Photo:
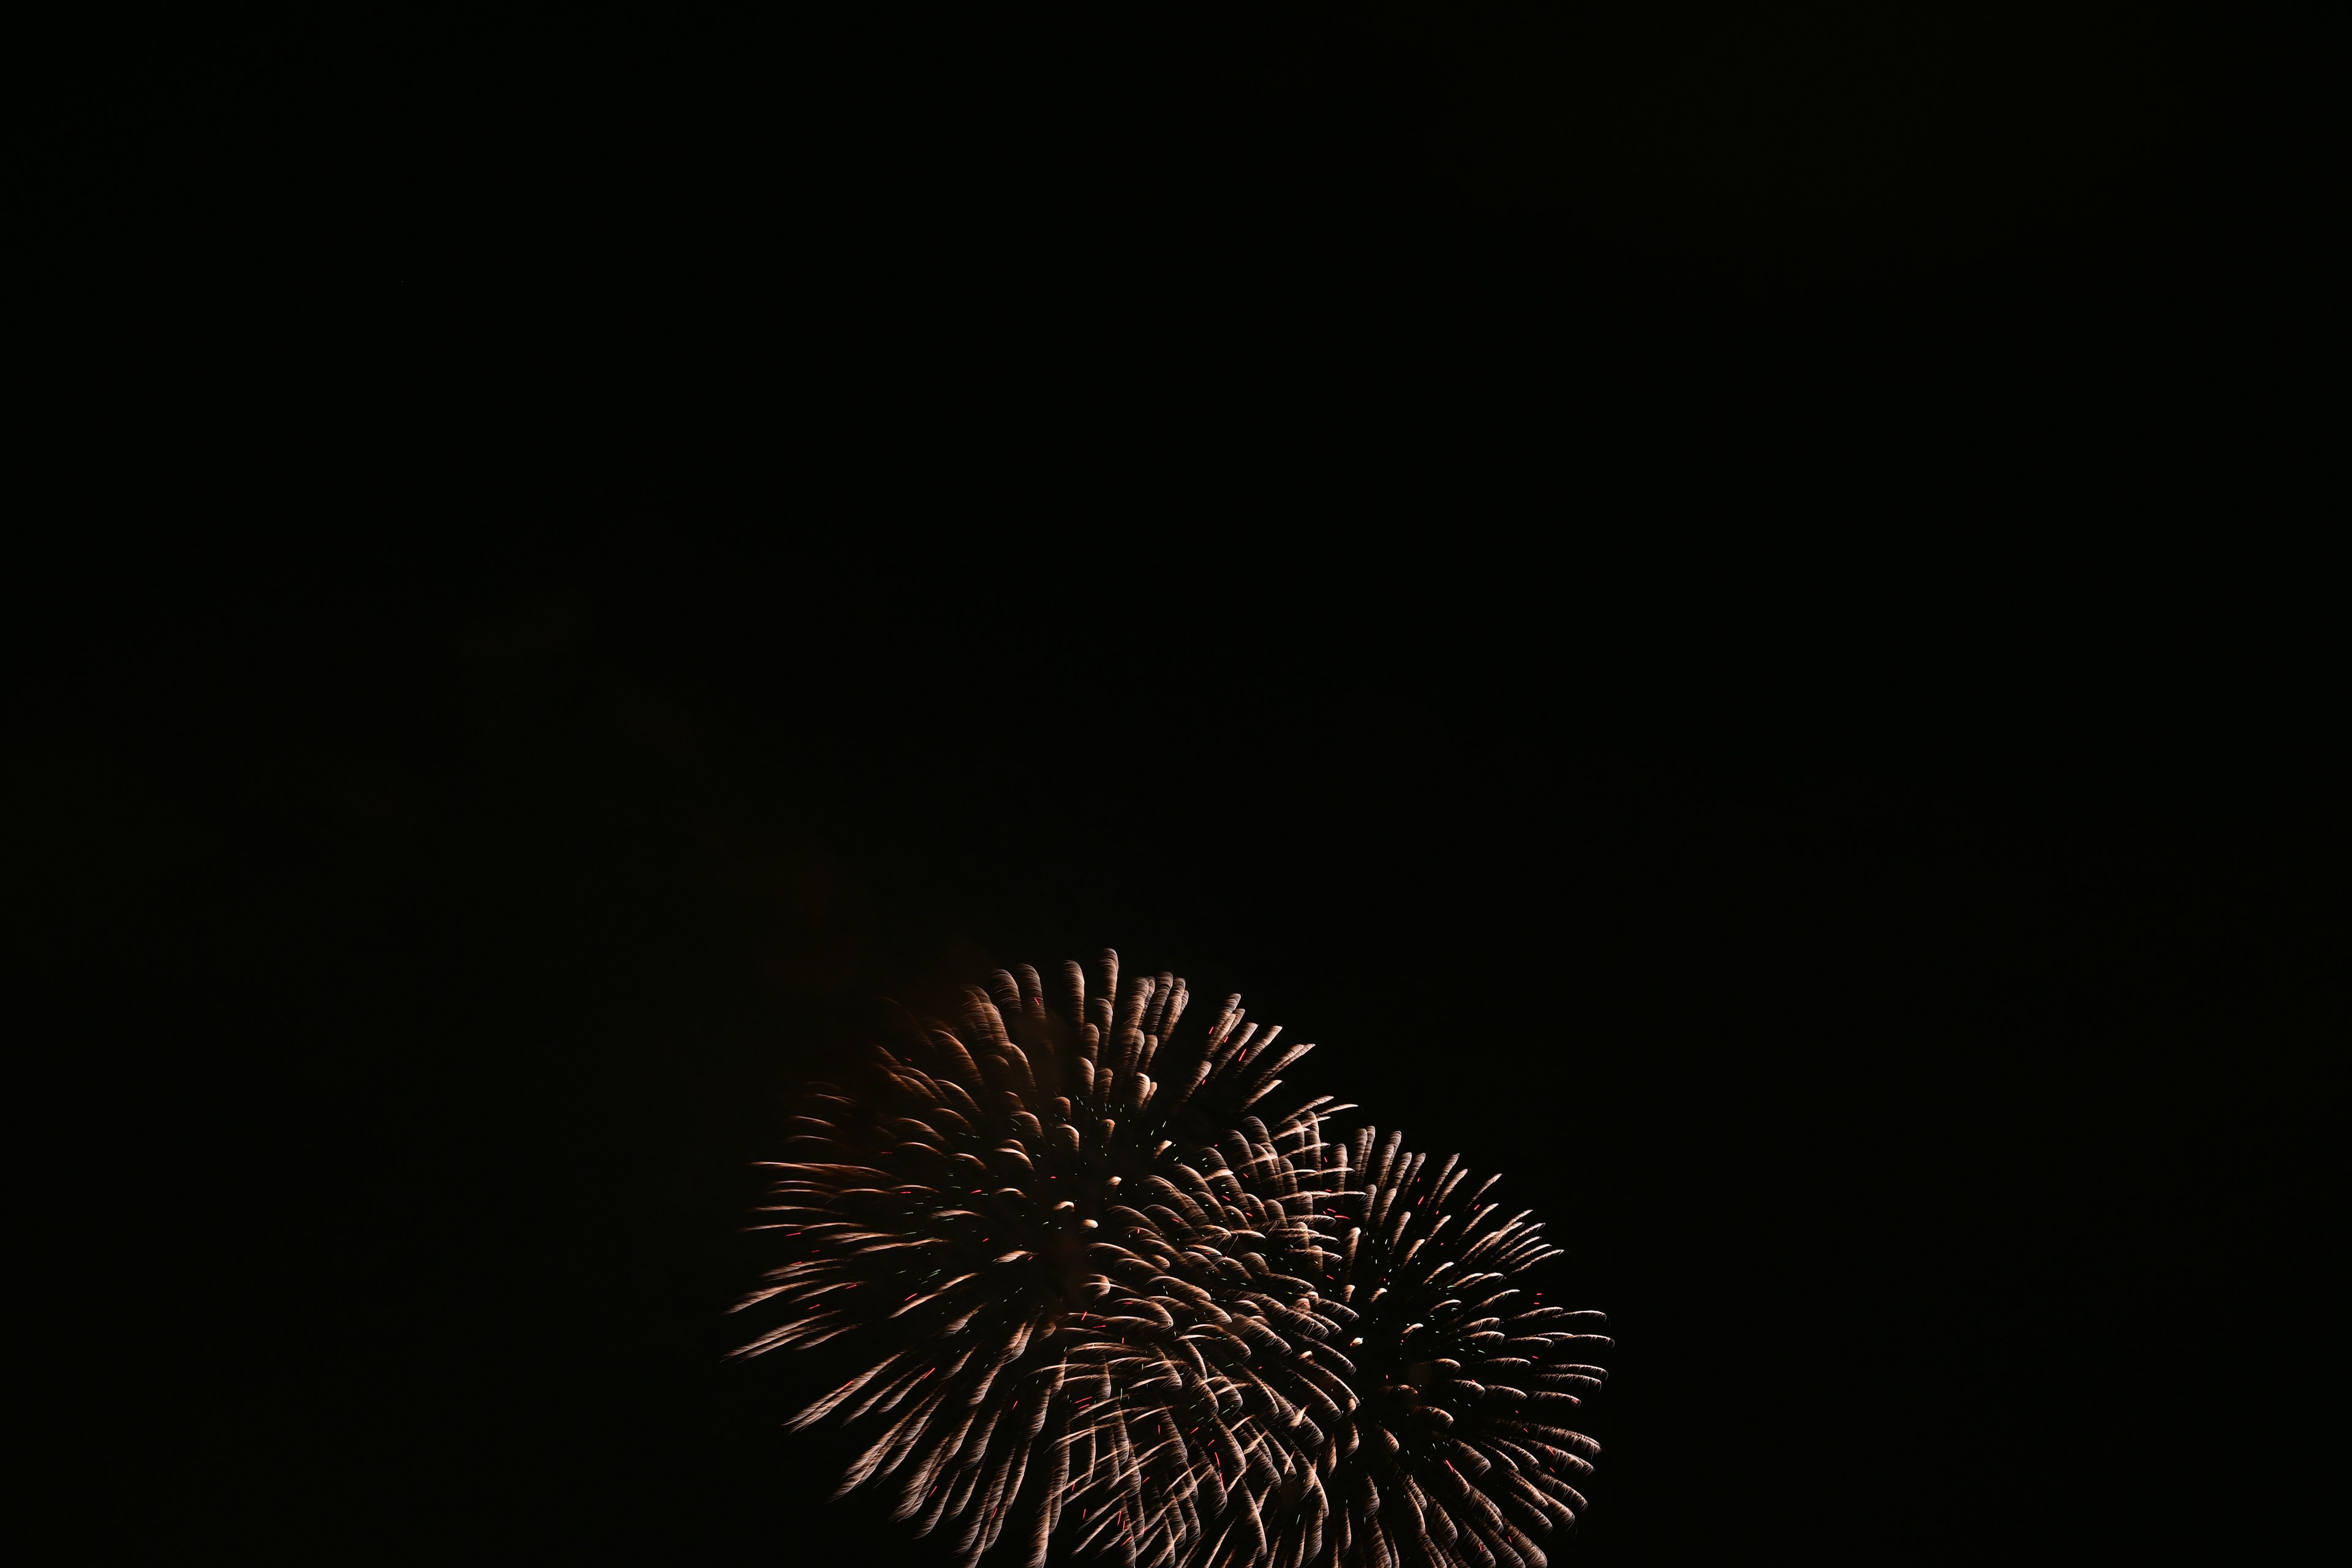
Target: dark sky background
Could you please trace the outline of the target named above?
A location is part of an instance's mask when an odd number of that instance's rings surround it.
[[[725,1367],[726,1306],[762,1261],[737,1229],[795,1083],[856,1046],[879,995],[923,998],[995,964],[1121,951],[1324,1043],[1307,1075],[1426,1147],[1500,1169],[1570,1247],[1556,1289],[1612,1313],[1615,1375],[1591,1420],[1607,1452],[1567,1562],[1944,1562],[2270,1554],[2332,1481],[2311,1382],[2326,1227],[2320,1160],[2349,1017],[2341,574],[2324,550],[2261,542],[2340,515],[2315,27],[2093,3],[2034,5],[880,6],[837,14],[587,5],[462,21],[401,7],[80,11],[10,50],[26,411],[1,797],[17,1035],[29,1382],[48,1399],[47,1494],[89,1560],[148,1560],[168,1541],[264,1561],[945,1562],[827,1492],[834,1452],[780,1433],[799,1372]]]

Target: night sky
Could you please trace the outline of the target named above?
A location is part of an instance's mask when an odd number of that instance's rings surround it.
[[[2339,326],[2315,143],[2318,33],[2089,3],[1967,7],[1231,5],[774,14],[604,5],[461,21],[392,6],[322,20],[266,5],[35,26],[11,66],[25,346],[4,774],[27,1369],[47,1433],[39,1489],[88,1562],[199,1548],[259,1561],[947,1562],[858,1502],[825,1505],[838,1450],[782,1434],[802,1370],[725,1365],[728,1304],[770,1259],[740,1228],[797,1085],[863,1047],[884,996],[933,1005],[991,967],[1119,952],[1322,1044],[1303,1079],[1506,1179],[1565,1247],[1549,1296],[1612,1314],[1593,1506],[1555,1561],[1924,1563],[2266,1555],[2330,1486],[2310,1344],[2332,1233],[2320,1168],[2351,1011],[2341,573],[2332,553],[2282,540],[2343,512],[2325,378]]]

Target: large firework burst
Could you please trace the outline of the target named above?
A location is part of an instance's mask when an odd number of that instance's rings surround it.
[[[877,1359],[792,1418],[794,1427],[834,1417],[871,1434],[841,1487],[889,1486],[920,1533],[946,1527],[972,1561],[1005,1539],[1033,1568],[1054,1552],[1156,1567],[1542,1564],[1538,1538],[1572,1521],[1596,1444],[1559,1423],[1605,1374],[1589,1362],[1601,1314],[1542,1307],[1510,1280],[1555,1253],[1524,1213],[1505,1219],[1457,1157],[1433,1163],[1368,1126],[1340,1136],[1327,1125],[1350,1108],[1318,1098],[1280,1115],[1255,1113],[1308,1046],[1278,1046],[1279,1028],[1246,1023],[1235,995],[1187,1043],[1175,1039],[1188,992],[1171,973],[1119,980],[1117,954],[1107,952],[1091,997],[1080,965],[1065,964],[1058,1008],[1027,965],[969,994],[961,1029],[909,1020],[906,1040],[878,1053],[871,1082],[814,1090],[765,1211],[794,1251],[741,1306],[783,1314],[743,1355],[860,1333]]]

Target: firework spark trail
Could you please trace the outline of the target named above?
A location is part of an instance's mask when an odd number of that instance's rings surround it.
[[[1142,1567],[1543,1564],[1538,1539],[1573,1521],[1597,1444],[1558,1423],[1599,1383],[1600,1314],[1538,1306],[1508,1281],[1556,1253],[1524,1212],[1506,1220],[1455,1156],[1436,1165],[1371,1127],[1327,1137],[1327,1121],[1355,1108],[1318,1098],[1281,1115],[1254,1113],[1308,1047],[1248,1021],[1234,995],[1190,1044],[1173,1041],[1189,994],[1173,974],[1121,976],[1108,952],[1094,991],[1078,964],[1065,964],[1055,1007],[1027,965],[970,993],[959,1028],[913,1023],[900,1049],[877,1051],[875,1085],[857,1094],[822,1085],[810,1098],[764,1211],[797,1253],[741,1303],[783,1318],[736,1353],[811,1347],[860,1330],[897,1346],[791,1418],[795,1428],[835,1417],[875,1432],[840,1487],[896,1486],[896,1514],[925,1534],[946,1527],[969,1563],[1003,1540],[1034,1568],[1056,1547]]]

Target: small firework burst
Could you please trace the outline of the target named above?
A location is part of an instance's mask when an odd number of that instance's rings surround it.
[[[871,1082],[814,1091],[765,1211],[794,1251],[743,1304],[782,1320],[738,1353],[815,1345],[857,1331],[884,1354],[793,1417],[794,1427],[833,1417],[872,1435],[841,1487],[887,1486],[919,1532],[949,1529],[970,1561],[1006,1540],[1033,1568],[1051,1553],[1170,1568],[1234,1564],[1541,1564],[1537,1538],[1572,1521],[1595,1444],[1559,1422],[1604,1374],[1588,1361],[1601,1316],[1536,1306],[1508,1281],[1555,1252],[1523,1214],[1503,1221],[1455,1157],[1434,1165],[1370,1128],[1330,1138],[1326,1123],[1352,1108],[1318,1098],[1280,1115],[1255,1113],[1307,1047],[1245,1020],[1236,995],[1188,1043],[1175,1039],[1188,993],[1172,974],[1119,979],[1117,954],[1106,953],[1094,994],[1078,964],[1065,964],[1057,1008],[1027,965],[969,994],[961,1029],[911,1024],[899,1049],[879,1051]]]

